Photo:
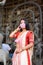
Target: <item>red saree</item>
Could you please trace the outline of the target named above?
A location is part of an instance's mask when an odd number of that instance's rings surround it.
[[[12,65],[32,65],[32,60],[33,50],[33,46],[31,49],[25,50],[22,52],[17,54],[14,52],[12,60]],[[28,31],[24,32],[19,38],[19,36],[17,32],[15,35],[12,36],[16,37],[16,42],[19,46],[18,48],[20,51],[20,48],[22,48],[26,46],[28,44],[30,43],[28,42],[33,42],[34,44],[34,35],[32,31]]]

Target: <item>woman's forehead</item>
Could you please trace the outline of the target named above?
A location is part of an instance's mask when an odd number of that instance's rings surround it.
[[[24,23],[26,21],[22,20],[21,19],[21,23]]]

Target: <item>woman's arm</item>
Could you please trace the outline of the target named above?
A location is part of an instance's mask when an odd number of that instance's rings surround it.
[[[9,36],[11,38],[13,38],[14,34],[18,32],[20,30],[19,27],[13,31]]]
[[[32,43],[31,41],[28,45],[23,48],[22,48],[21,52],[22,51],[32,48],[34,45],[33,41]]]
[[[29,49],[33,47],[34,45],[32,42],[31,43],[24,47],[25,48],[19,49],[21,50],[16,49],[16,54],[20,53],[21,52]]]

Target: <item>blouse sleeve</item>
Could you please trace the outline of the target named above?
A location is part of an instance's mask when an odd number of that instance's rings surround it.
[[[9,37],[13,38],[17,38],[20,32],[18,32],[16,33],[14,35],[14,33]]]
[[[30,30],[27,34],[28,42],[31,43],[31,42],[34,43],[34,33],[31,31]]]
[[[29,34],[29,42],[33,42],[34,44],[34,33],[31,31]]]
[[[14,34],[13,37],[13,38],[17,38],[20,32],[18,32]]]

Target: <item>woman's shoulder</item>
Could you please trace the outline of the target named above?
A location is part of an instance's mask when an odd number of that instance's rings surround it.
[[[33,33],[33,31],[29,30],[27,31],[28,35],[29,33]]]
[[[27,30],[27,36],[34,35],[33,31],[29,30],[28,32]]]

